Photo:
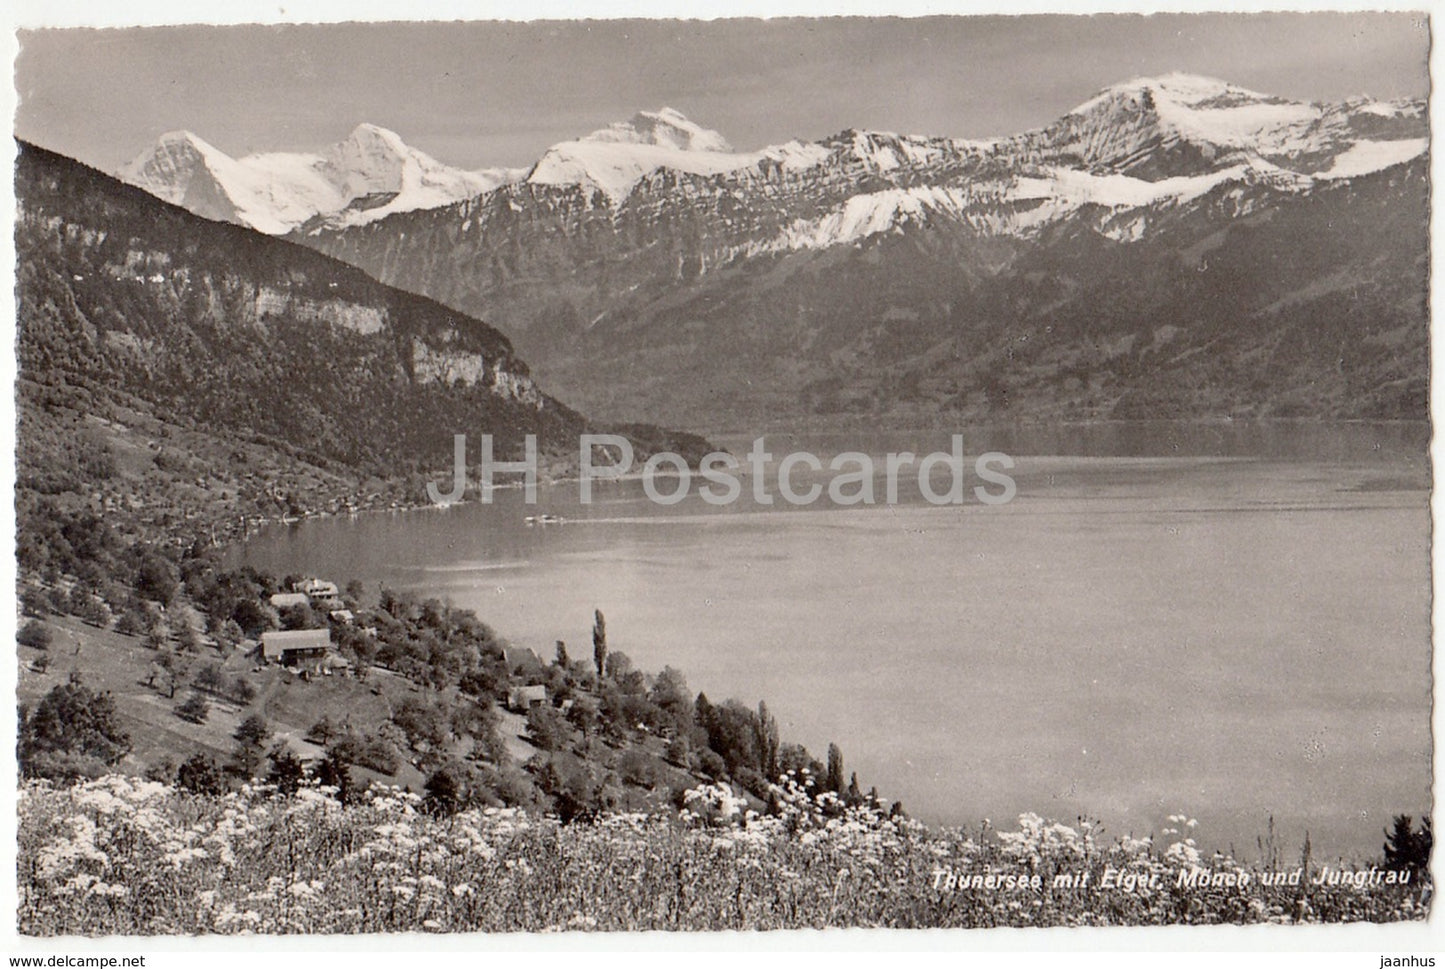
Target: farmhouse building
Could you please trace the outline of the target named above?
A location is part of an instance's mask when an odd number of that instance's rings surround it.
[[[339,589],[334,583],[316,578],[306,578],[295,584],[295,591],[306,595],[313,599],[331,599],[339,596]]]
[[[300,606],[309,606],[310,602],[309,597],[303,593],[295,592],[291,593],[278,593],[271,596],[269,600],[270,604],[277,609],[292,608]]]
[[[507,704],[508,708],[515,712],[526,712],[535,706],[547,703],[547,694],[545,685],[537,685],[513,687],[508,691]]]
[[[284,631],[267,631],[262,634],[262,656],[266,662],[279,662],[285,665],[316,664],[323,658],[332,646],[330,632],[327,628]]]

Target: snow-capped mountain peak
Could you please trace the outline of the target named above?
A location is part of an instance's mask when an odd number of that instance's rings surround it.
[[[717,174],[736,170],[757,163],[760,153],[736,153],[720,133],[697,125],[676,110],[664,107],[658,112],[640,111],[630,121],[616,122],[579,139],[551,146],[533,168],[527,180],[533,184],[582,187],[585,191],[601,191],[613,205],[620,204],[643,177],[663,167],[689,174]]]
[[[1193,106],[1206,102],[1224,98],[1245,100],[1268,101],[1277,99],[1236,86],[1217,78],[1178,72],[1158,76],[1138,77],[1109,86],[1088,102],[1075,109],[1074,113],[1078,113],[1101,101],[1120,96],[1142,96],[1147,90],[1154,99],[1163,99],[1177,104]]]
[[[664,107],[656,112],[640,111],[629,121],[617,122],[583,137],[582,141],[651,145],[685,151],[732,153],[733,149],[723,136],[714,130],[704,128],[691,121],[681,113],[669,107]]]
[[[365,122],[356,126],[346,138],[319,153],[269,152],[234,158],[188,131],[168,132],[119,173],[122,179],[205,217],[244,224],[270,234],[284,234],[318,219],[333,227],[366,223],[395,212],[440,206],[479,194],[524,176],[523,170],[498,169],[470,172],[452,168],[409,146],[394,131]]]
[[[202,152],[209,153],[218,152],[216,148],[191,131],[181,129],[165,132],[157,140],[157,145],[174,148],[189,147]]]
[[[228,158],[224,153],[193,133],[185,130],[163,132],[151,150],[137,157],[122,170],[123,179],[142,188],[173,204],[179,204],[184,197],[195,170],[215,160]]]
[[[341,144],[353,143],[359,146],[366,145],[382,146],[398,155],[405,154],[411,151],[398,134],[392,130],[367,122],[357,124]]]

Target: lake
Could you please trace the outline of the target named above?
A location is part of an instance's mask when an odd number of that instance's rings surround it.
[[[974,825],[985,817],[1006,828],[1024,810],[1065,821],[1093,817],[1111,834],[1159,832],[1170,813],[1198,818],[1198,841],[1252,858],[1272,816],[1292,859],[1308,829],[1317,859],[1377,855],[1392,814],[1429,810],[1431,765],[1429,428],[1414,424],[1159,424],[966,429],[967,455],[997,449],[1014,457],[1017,497],[1002,506],[976,501],[968,479],[963,506],[928,505],[905,474],[896,506],[763,506],[749,499],[716,508],[693,496],[668,508],[649,502],[637,480],[599,484],[595,502],[580,506],[573,482],[544,487],[534,507],[511,489],[488,504],[309,521],[262,532],[232,556],[276,574],[302,572],[435,595],[475,610],[504,636],[550,660],[556,639],[589,656],[593,608],[606,613],[610,646],[650,673],[671,664],[712,699],[766,700],[784,735],[821,756],[831,740],[843,749],[846,769],[926,822]],[[775,458],[802,446],[820,454],[947,449],[947,432],[767,438]],[[566,524],[527,526],[525,516],[562,515]],[[800,469],[796,487],[829,477]],[[720,441],[741,456],[749,441]]]

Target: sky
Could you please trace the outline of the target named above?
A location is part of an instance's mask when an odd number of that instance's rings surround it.
[[[1177,70],[1217,77],[1254,90],[1307,100],[1335,100],[1354,95],[1426,97],[1428,90],[1428,27],[1420,14],[1292,13],[682,21],[669,20],[440,23],[22,30],[16,66],[16,135],[108,171],[116,170],[169,130],[189,129],[234,156],[266,150],[315,150],[341,139],[359,122],[379,123],[445,163],[467,168],[529,165],[548,147],[644,111],[670,105],[745,151],[795,138],[812,140],[852,127],[967,138],[1009,134],[1046,124],[1113,82]]]

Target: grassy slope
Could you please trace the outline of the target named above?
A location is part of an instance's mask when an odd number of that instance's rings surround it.
[[[32,704],[76,671],[90,688],[111,692],[124,729],[130,733],[134,749],[115,768],[122,773],[138,775],[165,758],[176,764],[199,752],[224,764],[237,745],[232,733],[247,716],[260,713],[271,727],[274,739],[284,739],[303,760],[321,757],[325,749],[304,739],[311,726],[324,716],[369,734],[389,719],[395,707],[408,697],[434,701],[439,693],[375,666],[365,682],[339,676],[302,680],[280,667],[268,666],[254,673],[255,662],[236,653],[222,664],[226,672],[245,676],[256,689],[256,700],[244,706],[210,695],[211,712],[204,724],[194,724],[177,716],[173,709],[189,694],[189,687],[178,690],[174,699],[145,682],[156,655],[137,637],[99,629],[70,616],[54,616],[42,621],[52,634],[49,669],[41,674],[33,666],[41,651],[19,645],[18,700]],[[638,750],[650,756],[658,781],[651,789],[627,785],[624,808],[633,809],[657,808],[667,800],[672,786],[693,786],[704,779],[666,763],[661,739],[641,738],[621,748],[602,748],[604,756],[616,750]],[[498,707],[498,730],[511,760],[520,765],[539,752],[526,736],[526,718]],[[421,790],[426,780],[424,772],[404,760],[395,775],[385,775],[353,765],[355,778]],[[205,646],[192,662],[192,671],[221,657]],[[452,755],[464,758],[470,741],[457,740]],[[457,701],[455,689],[442,692],[443,699]]]

